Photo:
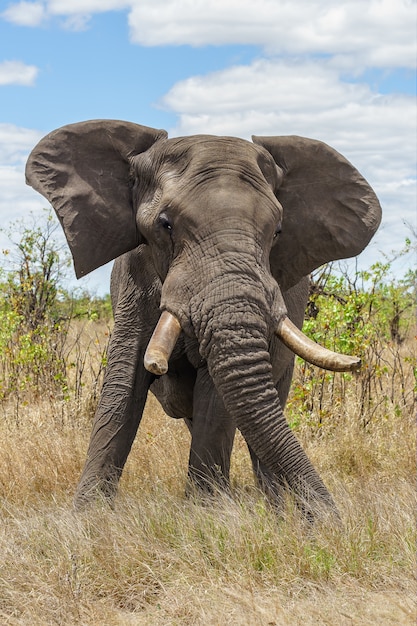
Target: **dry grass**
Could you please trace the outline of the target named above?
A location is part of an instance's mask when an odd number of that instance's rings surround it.
[[[285,515],[278,520],[253,485],[248,455],[240,436],[236,444],[233,459],[234,500],[224,496],[207,504],[183,498],[189,442],[189,437],[183,423],[168,419],[150,396],[137,440],[127,463],[116,508],[111,511],[104,505],[82,514],[73,513],[71,501],[87,447],[90,424],[71,403],[61,406],[49,397],[27,407],[24,419],[15,420],[13,409],[4,407],[0,427],[0,624],[11,625],[151,625],[276,626],[412,625],[416,617],[414,577],[415,535],[415,430],[410,408],[395,406],[373,414],[367,428],[363,428],[355,395],[346,406],[336,408],[332,427],[299,428],[299,436],[339,504],[343,525],[338,527],[330,518],[308,529],[289,502]]]

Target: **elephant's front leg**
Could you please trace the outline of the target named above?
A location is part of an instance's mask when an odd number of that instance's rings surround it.
[[[230,462],[235,432],[235,423],[226,411],[225,407],[216,390],[206,367],[199,367],[194,387],[193,406],[193,415],[192,420],[185,420],[192,436],[189,463],[187,492],[191,492],[196,488],[201,491],[210,493],[217,488],[224,490],[229,487]]]
[[[139,338],[125,335],[123,340],[115,328],[109,348],[108,363],[100,399],[96,412],[85,465],[75,494],[75,506],[79,509],[101,494],[110,500],[114,497],[118,482],[137,431],[142,415],[152,377],[143,367],[143,350],[139,349]]]

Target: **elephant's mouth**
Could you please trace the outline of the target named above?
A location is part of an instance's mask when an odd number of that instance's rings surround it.
[[[332,371],[354,371],[360,368],[362,362],[359,358],[334,352],[314,342],[305,335],[290,321],[288,317],[284,317],[277,326],[275,333],[290,350],[308,362],[319,367]],[[163,311],[148,345],[144,358],[145,369],[156,375],[164,375],[168,370],[168,362],[179,336],[181,332],[181,325],[177,318],[168,311]]]

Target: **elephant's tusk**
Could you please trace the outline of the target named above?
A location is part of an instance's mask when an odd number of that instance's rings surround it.
[[[164,375],[168,370],[168,362],[179,336],[181,332],[181,327],[177,318],[167,311],[163,311],[157,324],[150,340],[144,356],[144,366],[150,372],[157,375]]]
[[[287,347],[293,352],[308,362],[321,368],[333,371],[353,371],[358,370],[361,366],[361,360],[357,357],[337,353],[327,349],[313,341],[305,335],[286,317],[277,325],[276,334]]]

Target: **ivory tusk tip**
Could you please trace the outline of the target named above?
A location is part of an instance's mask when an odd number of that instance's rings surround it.
[[[177,318],[166,310],[162,313],[147,347],[144,357],[144,366],[146,370],[158,376],[166,374],[168,370],[168,362],[175,346],[177,340],[181,332],[181,327]]]
[[[164,355],[157,352],[149,354],[145,353],[144,363],[145,369],[150,372],[156,375],[160,376],[165,374],[168,370],[168,363]]]
[[[339,372],[358,371],[361,366],[361,359],[357,357],[334,352],[323,347],[313,341],[305,335],[287,318],[283,318],[276,331],[277,335],[286,346],[296,354],[308,362],[323,369]]]
[[[356,372],[360,370],[362,366],[362,362],[360,358],[356,357],[351,357],[351,362],[349,365],[347,370],[345,371],[351,371]]]
[[[358,372],[362,365],[361,359],[357,357],[349,356],[350,355],[337,354],[337,359],[332,359],[326,362],[327,363],[317,362],[312,364],[317,365],[323,369],[327,369],[331,371],[340,372]]]

